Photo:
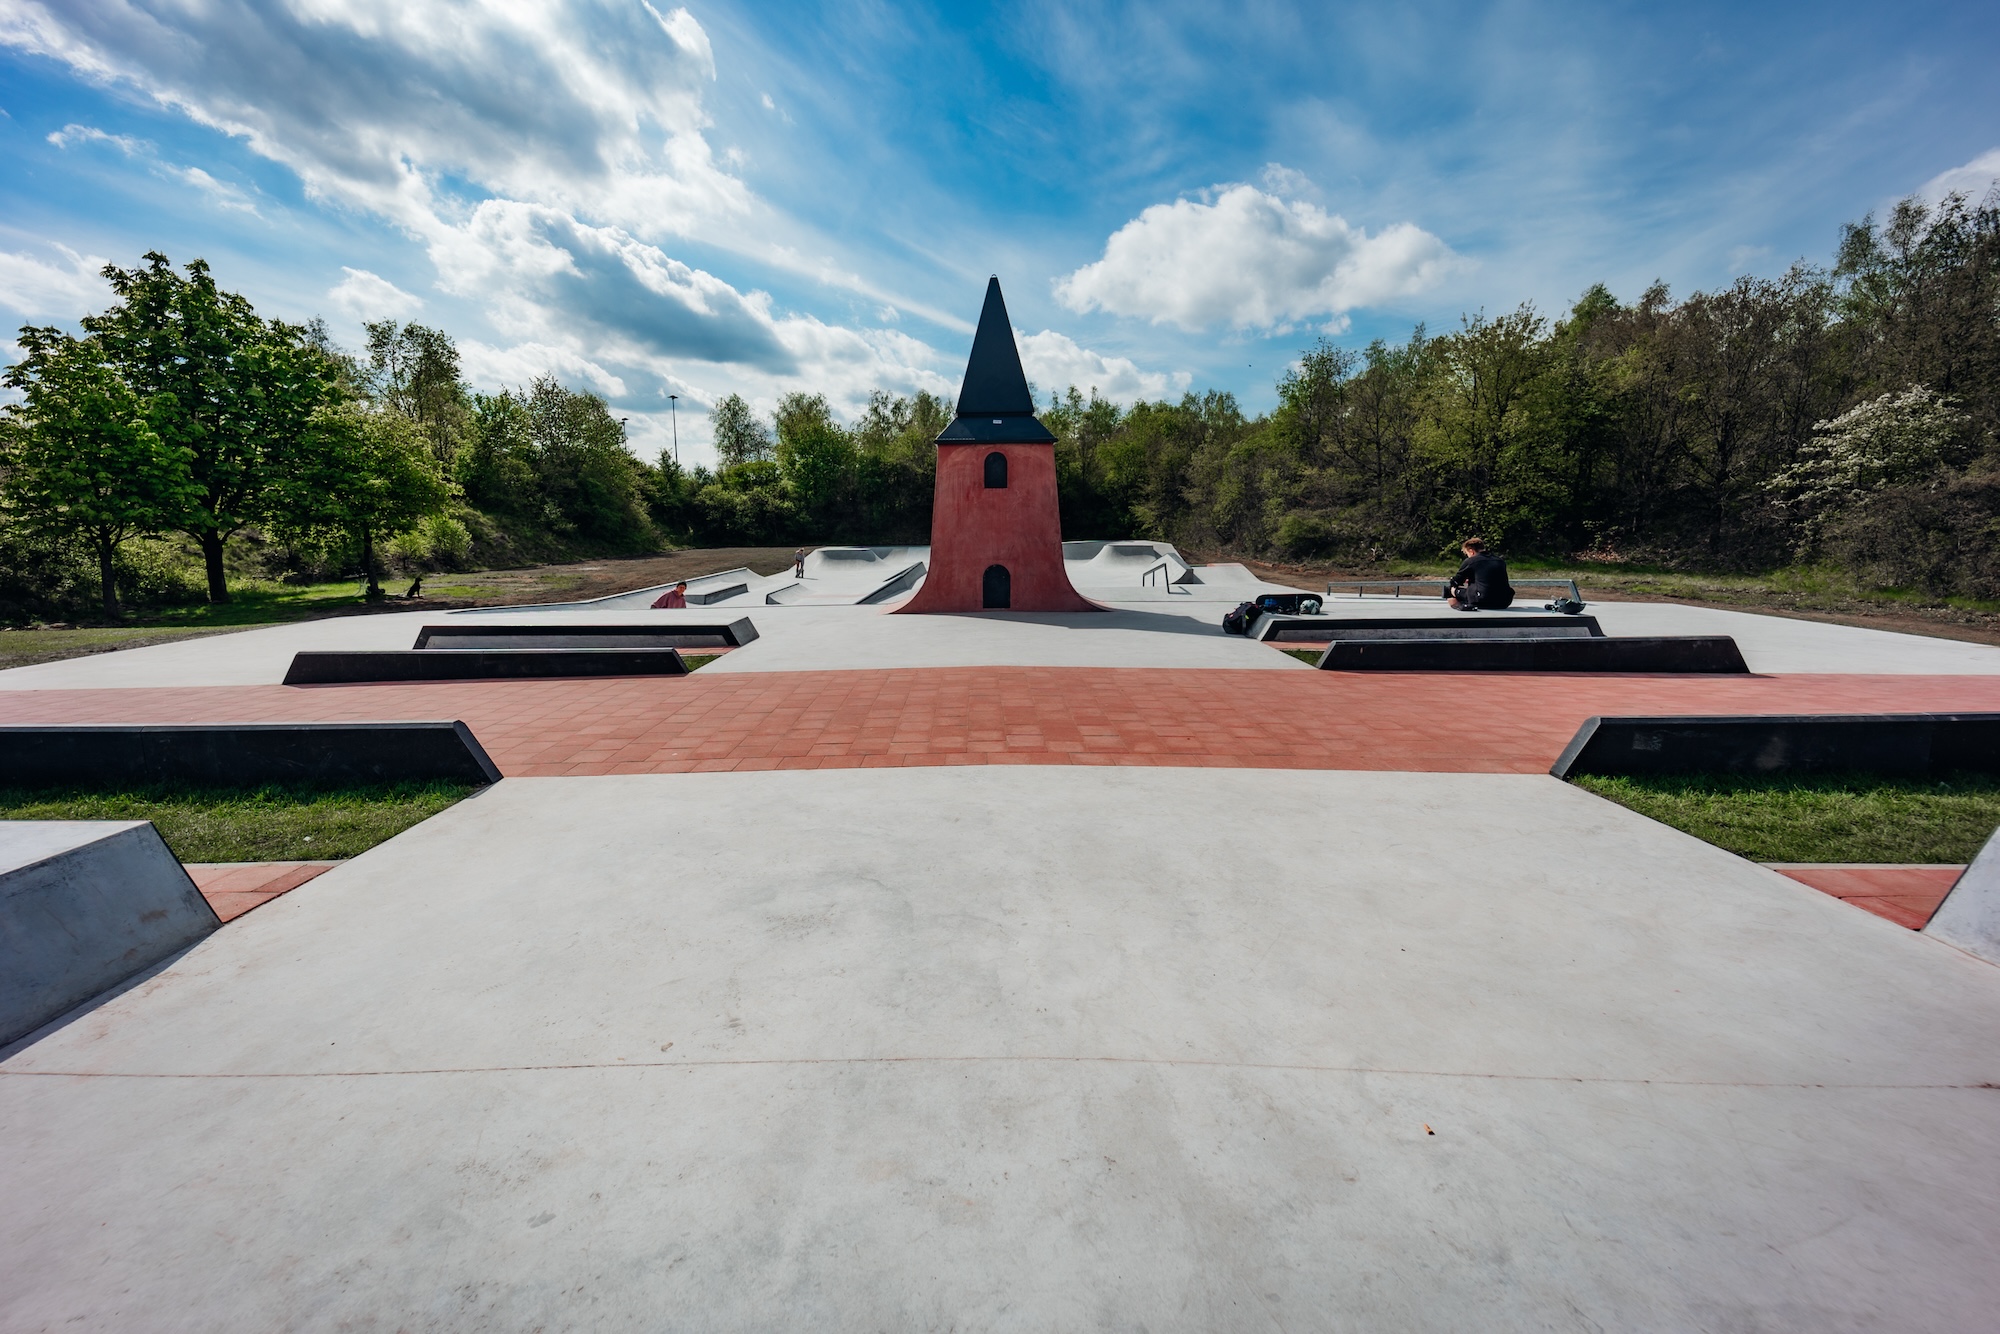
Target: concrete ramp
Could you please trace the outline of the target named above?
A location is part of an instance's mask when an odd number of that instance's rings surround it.
[[[147,821],[0,821],[0,1044],[10,1043],[214,931],[221,923],[151,823]]]
[[[1064,543],[1065,568],[1073,584],[1106,586],[1141,585],[1149,582],[1164,586],[1199,581],[1192,568],[1170,543],[1143,540]]]
[[[928,547],[827,547],[807,554],[804,578],[795,578],[788,572],[765,580],[750,591],[769,606],[812,606],[877,604],[917,586],[927,572]]]
[[[2000,831],[1996,831],[1970,866],[1966,868],[1923,929],[1924,933],[1947,943],[1989,963],[2000,964]]]

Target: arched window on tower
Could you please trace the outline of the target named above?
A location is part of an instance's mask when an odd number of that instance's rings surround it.
[[[982,581],[982,605],[984,609],[1008,609],[1011,604],[1011,578],[1009,570],[1004,566],[995,564],[985,568]]]
[[[1006,489],[1008,485],[1008,458],[1003,452],[995,451],[989,453],[984,460],[984,486],[988,489]]]

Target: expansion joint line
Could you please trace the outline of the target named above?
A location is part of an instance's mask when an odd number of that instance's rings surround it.
[[[1032,1055],[907,1056],[724,1058],[582,1062],[435,1068],[249,1072],[132,1072],[60,1070],[17,1070],[0,1067],[0,1077],[27,1078],[166,1080],[249,1080],[356,1079],[581,1071],[688,1070],[770,1067],[856,1067],[936,1064],[1097,1065],[1425,1078],[1474,1081],[1682,1088],[1921,1091],[2000,1090],[2000,1082],[1909,1083],[1814,1081],[1743,1081],[1434,1070],[1429,1069],[1143,1057]]]

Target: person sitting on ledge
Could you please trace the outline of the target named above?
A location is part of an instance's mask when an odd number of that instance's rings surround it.
[[[680,581],[665,592],[651,605],[653,609],[683,609],[687,607],[686,595],[687,581]]]
[[[1476,611],[1482,609],[1499,610],[1510,606],[1514,598],[1514,591],[1509,583],[1504,559],[1488,553],[1482,539],[1473,536],[1463,543],[1461,549],[1467,559],[1449,581],[1444,596],[1456,611]]]

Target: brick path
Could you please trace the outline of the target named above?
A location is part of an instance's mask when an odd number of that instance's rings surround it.
[[[1965,868],[1957,865],[1820,864],[1770,864],[1780,873],[1914,931],[1923,928]]]
[[[339,864],[331,861],[311,862],[287,862],[186,864],[185,869],[220,920],[227,922],[307,882]]]
[[[301,688],[280,686],[0,692],[0,723],[464,719],[507,775],[542,776],[997,763],[1191,766],[1523,773],[1545,771],[1585,717],[1595,714],[2000,711],[2000,677],[1816,675],[1720,677],[1390,674],[1224,670],[991,667],[783,673],[703,673],[681,678],[408,684]]]

